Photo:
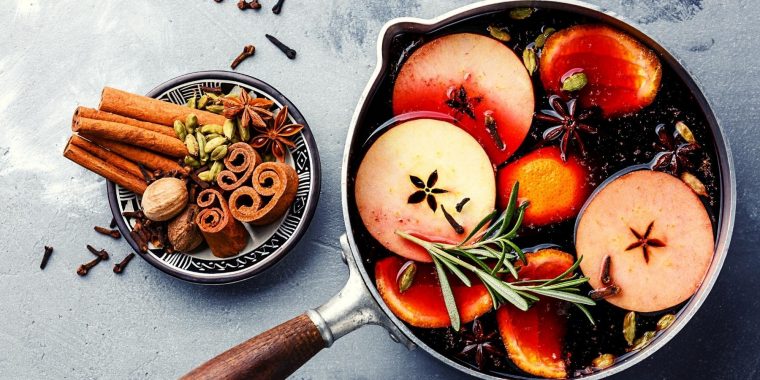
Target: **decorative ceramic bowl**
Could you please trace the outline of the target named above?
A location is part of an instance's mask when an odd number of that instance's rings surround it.
[[[202,93],[200,86],[220,86],[225,94],[236,85],[274,102],[275,110],[288,105],[290,123],[302,124],[306,127],[293,138],[296,148],[289,148],[286,157],[286,162],[295,168],[299,178],[299,182],[295,200],[287,212],[280,220],[267,226],[255,227],[244,223],[251,237],[246,247],[236,256],[224,259],[215,257],[204,243],[201,248],[189,253],[168,253],[163,249],[150,246],[148,252],[139,255],[165,273],[187,281],[208,284],[220,284],[242,281],[262,272],[283,258],[296,244],[306,231],[317,205],[320,189],[320,162],[316,144],[306,121],[296,107],[278,91],[263,81],[241,74],[224,71],[205,71],[183,75],[165,82],[149,92],[147,96],[178,104],[184,104],[196,94]],[[107,187],[110,206],[121,232],[133,249],[139,253],[139,247],[129,234],[136,220],[122,216],[125,211],[140,210],[140,196],[109,181]]]

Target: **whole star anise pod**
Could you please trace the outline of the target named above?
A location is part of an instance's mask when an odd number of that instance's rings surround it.
[[[222,98],[224,108],[223,115],[228,119],[234,119],[240,115],[242,128],[247,128],[252,125],[259,128],[266,128],[266,119],[272,118],[273,114],[269,109],[275,104],[271,100],[264,98],[254,98],[249,95],[248,91],[242,90],[239,97],[230,96],[226,96]]]
[[[500,349],[496,338],[498,334],[496,330],[486,334],[479,319],[475,319],[472,324],[472,331],[463,331],[462,336],[465,346],[459,354],[462,357],[469,357],[474,351],[474,358],[476,364],[480,370],[484,370],[489,364],[488,358],[504,356],[504,352]]]
[[[544,122],[557,124],[543,132],[543,141],[552,141],[561,137],[560,143],[561,157],[563,161],[567,161],[567,156],[570,139],[574,139],[581,154],[585,155],[585,148],[579,131],[591,134],[597,134],[597,129],[584,122],[591,116],[591,112],[583,112],[576,116],[577,107],[576,106],[577,99],[573,98],[566,102],[562,101],[561,97],[553,94],[549,99],[549,104],[551,109],[541,111],[535,115],[536,119]]]
[[[271,150],[271,152],[279,162],[284,162],[285,156],[285,151],[286,147],[295,147],[294,143],[288,139],[301,131],[305,127],[300,124],[286,124],[288,116],[288,106],[283,106],[277,113],[273,121],[268,126],[266,122],[263,127],[255,126],[260,133],[252,139],[250,145],[257,149]]]
[[[681,142],[677,140],[680,135],[677,130],[673,134],[668,133],[664,124],[660,124],[654,129],[658,137],[658,142],[654,145],[661,151],[655,157],[652,169],[664,171],[677,176],[681,171],[693,168],[690,156],[696,152],[700,147],[695,141],[690,141]]]

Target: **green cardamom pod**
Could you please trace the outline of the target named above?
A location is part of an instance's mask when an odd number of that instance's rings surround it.
[[[210,105],[206,107],[206,110],[213,113],[220,114],[224,111],[224,106],[220,105]]]
[[[196,109],[197,107],[197,96],[195,95],[194,94],[192,98],[188,100],[187,105],[189,108]]]
[[[194,157],[198,157],[199,149],[199,145],[197,141],[195,136],[191,134],[188,134],[185,139],[185,144],[187,148],[188,152],[188,154]]]
[[[212,182],[214,178],[211,171],[209,170],[207,170],[200,173],[198,173],[198,178],[203,181],[206,182]]]
[[[219,135],[223,134],[223,128],[221,125],[215,124],[206,124],[201,127],[200,130],[202,133],[207,134],[214,133]]]
[[[693,133],[687,125],[681,121],[677,121],[675,125],[676,129],[686,142],[693,144],[696,143],[696,139],[693,134]]]
[[[191,156],[185,156],[184,159],[184,163],[189,166],[196,169],[200,167],[200,162]]]
[[[249,139],[250,141],[250,132],[249,128],[242,125],[242,123],[237,123],[238,133],[240,137],[241,141],[248,142]]]
[[[232,140],[235,134],[235,126],[232,120],[228,119],[224,121],[223,129],[223,133],[225,137],[229,140]]]
[[[205,108],[207,105],[209,99],[207,95],[203,94],[199,99],[197,105],[198,109],[205,109]]]
[[[222,137],[223,137],[222,135],[215,133],[210,133],[205,135],[207,141],[209,141],[215,138]]]
[[[228,149],[227,145],[220,145],[212,151],[211,156],[210,156],[212,160],[220,160],[225,158],[227,154]]]
[[[511,38],[510,34],[506,31],[506,28],[502,28],[492,25],[491,25],[487,27],[487,30],[492,37],[503,42],[508,42],[512,39]]]
[[[216,102],[220,99],[218,95],[214,94],[215,93],[206,92],[205,95],[206,96],[213,102],[215,103]]]
[[[536,47],[538,48],[542,48],[545,44],[546,41],[550,35],[554,33],[556,29],[549,27],[544,30],[543,33],[536,37],[535,42]]]
[[[676,317],[674,314],[667,314],[663,316],[662,316],[659,321],[658,321],[656,326],[656,330],[659,331],[666,329],[671,326],[674,321],[675,321]]]
[[[185,124],[189,132],[190,131],[194,131],[188,133],[193,133],[198,126],[198,120],[196,115],[194,114],[189,114],[186,119],[186,123]]]
[[[206,153],[210,153],[219,146],[227,142],[226,138],[222,137],[216,137],[216,138],[208,140],[206,144],[204,149]]]
[[[215,180],[218,175],[224,168],[224,164],[220,161],[214,161],[209,170],[211,171],[212,177],[212,181],[216,181]]]
[[[397,276],[398,278],[397,283],[398,281],[399,292],[403,293],[410,288],[413,282],[417,269],[416,265],[412,260],[408,261],[401,267]]]
[[[195,135],[199,146],[199,154],[201,162],[205,163],[206,162],[208,158],[208,154],[206,153],[205,148],[207,140],[205,136],[199,131],[196,131]]]
[[[526,47],[522,54],[523,62],[530,76],[534,74],[537,69],[537,59],[535,51],[532,47]]]
[[[588,79],[585,73],[581,72],[578,72],[573,74],[566,78],[562,85],[562,90],[564,91],[573,92],[578,91],[584,88],[588,84]]]
[[[629,346],[633,345],[635,339],[636,331],[636,312],[630,311],[624,316],[623,333],[624,337]]]
[[[531,8],[524,7],[520,8],[515,8],[511,10],[509,14],[511,19],[518,20],[522,20],[526,19],[531,16],[534,12],[534,8]]]
[[[187,135],[187,131],[185,125],[179,120],[175,120],[174,122],[174,126],[173,126],[175,133],[176,137],[182,141],[184,141]]]

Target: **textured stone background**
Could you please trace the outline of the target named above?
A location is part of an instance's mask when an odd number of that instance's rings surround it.
[[[347,272],[338,255],[338,238],[344,229],[340,209],[339,170],[345,135],[355,104],[373,68],[376,34],[383,23],[396,16],[434,17],[467,1],[418,1],[288,0],[279,18],[268,11],[274,0],[265,0],[262,12],[238,12],[233,0],[218,4],[211,1],[1,0],[0,23],[0,205],[3,215],[0,225],[0,322],[0,378],[173,378],[224,349],[327,300],[343,285]],[[95,235],[90,227],[111,220],[103,180],[60,157],[76,105],[96,106],[103,85],[143,93],[171,77],[198,70],[227,69],[230,59],[248,42],[257,45],[257,55],[240,66],[238,71],[264,79],[287,95],[310,122],[322,155],[323,189],[315,219],[299,247],[267,274],[244,283],[221,287],[199,287],[168,277],[141,260],[135,259],[122,277],[113,276],[109,264],[96,267],[88,278],[78,278],[73,270],[90,256],[84,249],[86,242],[107,248],[119,259],[129,252],[126,243]],[[650,359],[623,374],[620,378],[760,378],[760,342],[757,255],[760,207],[757,113],[759,105],[760,71],[757,64],[760,11],[755,0],[594,0],[590,1],[633,19],[682,59],[705,90],[732,143],[738,178],[738,214],[732,249],[719,281],[704,306],[682,333]],[[460,373],[439,364],[421,350],[411,352],[392,342],[380,327],[366,327],[342,339],[294,374],[297,379],[458,378]],[[274,34],[298,50],[298,60],[290,61],[264,39],[264,33]],[[37,268],[45,244],[54,245],[56,251],[44,273]]]

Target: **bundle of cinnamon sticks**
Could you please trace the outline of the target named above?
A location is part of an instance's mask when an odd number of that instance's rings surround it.
[[[145,190],[147,183],[140,165],[152,170],[186,172],[187,168],[180,165],[178,159],[188,154],[187,149],[181,140],[176,138],[172,125],[176,119],[185,119],[190,113],[195,114],[200,124],[223,124],[225,120],[224,116],[106,87],[102,93],[99,109],[93,109],[81,106],[76,109],[72,121],[72,135],[64,150],[64,156],[84,167],[138,194],[142,194]]]

